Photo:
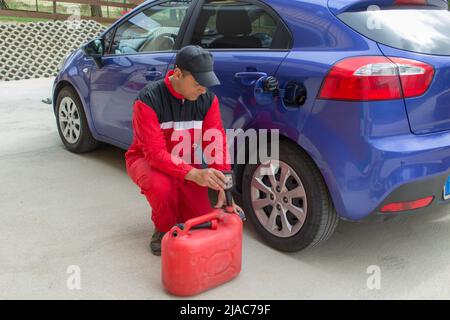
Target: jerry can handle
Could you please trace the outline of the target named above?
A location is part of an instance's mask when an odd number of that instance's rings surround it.
[[[178,225],[173,228],[176,229],[171,232],[173,236],[182,236],[188,233],[192,229],[210,228],[215,229],[217,228],[217,220],[220,220],[222,218],[223,212],[219,210],[215,210],[214,212],[194,218],[189,220],[184,224],[184,228]]]

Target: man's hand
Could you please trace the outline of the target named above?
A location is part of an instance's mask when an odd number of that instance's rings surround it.
[[[203,187],[208,187],[215,190],[219,191],[224,189],[225,187],[226,178],[222,172],[218,170],[212,168],[204,169],[199,169],[195,168],[190,170],[186,176],[185,175],[185,180],[192,181]]]
[[[226,201],[225,192],[226,191],[222,190],[220,191],[219,191],[217,204],[213,207],[216,208],[222,208]],[[239,210],[240,211],[244,212],[243,211],[239,206],[235,204],[234,199],[233,200],[233,208],[235,213],[239,214]]]

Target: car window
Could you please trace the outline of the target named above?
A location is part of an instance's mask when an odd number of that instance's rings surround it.
[[[195,26],[191,44],[199,45],[207,49],[230,48],[248,48],[285,49],[290,45],[288,40],[283,43],[279,41],[275,41],[276,36],[281,33],[285,33],[284,38],[289,40],[288,32],[285,28],[283,24],[276,20],[261,6],[241,1],[225,0],[227,1],[213,0],[207,0],[203,6]],[[279,38],[283,38],[282,34]]]
[[[180,0],[176,1],[169,1],[155,5],[140,12],[132,17],[117,28],[111,48],[110,54],[122,54],[144,52],[170,51],[174,49],[175,42],[179,32],[180,27],[192,0]]]
[[[404,50],[427,54],[446,55],[450,55],[450,13],[448,10],[431,7],[422,6],[420,7],[409,7],[401,8],[395,7],[378,10],[370,11],[344,12],[338,16],[341,20],[349,26],[365,36],[377,42],[396,48]]]

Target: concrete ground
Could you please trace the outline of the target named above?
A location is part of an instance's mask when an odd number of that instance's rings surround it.
[[[160,258],[149,253],[148,244],[153,228],[150,219],[150,211],[146,200],[128,177],[124,165],[124,151],[108,146],[88,154],[76,155],[65,150],[58,135],[54,116],[50,105],[42,103],[42,99],[50,96],[52,79],[39,79],[0,83],[0,299],[175,299],[164,291],[160,279]],[[292,254],[278,252],[264,245],[248,222],[245,227],[243,245],[243,270],[237,279],[200,295],[197,299],[450,299],[450,207],[438,211],[381,222],[354,223],[342,221],[329,241],[314,249]],[[80,289],[73,288],[79,270]],[[379,283],[375,277],[380,274]]]

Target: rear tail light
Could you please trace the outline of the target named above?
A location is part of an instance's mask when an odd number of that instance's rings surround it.
[[[381,56],[365,56],[345,59],[334,65],[326,77],[318,97],[322,99],[363,101],[386,100],[406,98],[422,95],[428,88],[434,75],[434,70],[432,66],[418,61],[400,58],[389,58]]]
[[[403,92],[404,97],[407,98],[423,95],[426,92],[434,76],[434,69],[432,66],[425,63],[413,60],[400,58],[393,58],[389,58],[398,66]]]
[[[384,213],[391,212],[397,212],[411,210],[422,208],[427,206],[430,205],[434,198],[432,195],[428,197],[412,201],[391,203],[382,207],[380,211]]]
[[[428,4],[428,0],[395,0],[394,6],[395,5],[426,5]]]

